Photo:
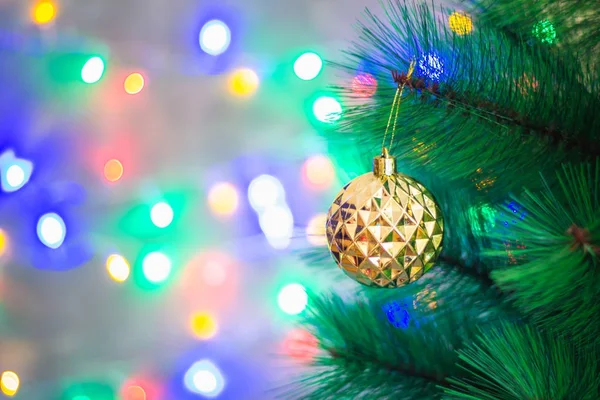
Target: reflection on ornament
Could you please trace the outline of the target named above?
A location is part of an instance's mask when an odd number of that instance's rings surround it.
[[[465,35],[471,33],[473,29],[473,25],[471,17],[464,13],[460,12],[453,12],[448,18],[448,22],[451,30],[458,35]]]
[[[543,43],[551,44],[555,42],[557,36],[556,31],[553,25],[548,19],[538,22],[534,25],[532,30],[532,34],[536,37]]]
[[[326,231],[329,248],[339,267],[349,276],[363,285],[384,288],[400,287],[417,280],[433,266],[442,249],[443,227],[442,213],[433,196],[425,187],[415,180],[407,176],[396,172],[395,159],[384,150],[383,154],[374,159],[374,171],[360,176],[349,183],[339,192],[329,210]]]
[[[393,301],[384,305],[383,308],[384,311],[390,324],[396,328],[400,328],[405,329],[409,326],[410,320],[410,315],[408,311],[408,305],[405,303],[400,303]]]
[[[361,73],[353,78],[352,85],[352,90],[353,94],[359,97],[363,98],[367,98],[372,97],[376,93],[377,89],[377,81],[371,74],[365,73]]]

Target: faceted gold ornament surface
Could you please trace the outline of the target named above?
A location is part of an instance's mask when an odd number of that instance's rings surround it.
[[[370,287],[391,288],[400,287],[417,280],[433,266],[442,249],[443,229],[443,216],[432,194],[419,182],[405,175],[396,173],[395,160],[384,150],[383,155],[374,159],[374,172],[361,175],[350,182],[339,192],[329,210],[326,225],[326,232],[329,249],[340,268],[349,276],[360,283]]]

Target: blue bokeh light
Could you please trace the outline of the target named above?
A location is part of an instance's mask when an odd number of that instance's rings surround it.
[[[422,54],[417,63],[417,71],[419,76],[422,76],[436,82],[441,80],[445,72],[445,65],[443,58],[435,53],[432,52],[428,53]]]
[[[391,301],[383,306],[383,309],[390,324],[396,328],[406,329],[409,326],[411,318],[409,311],[408,313],[409,306],[405,303],[400,303],[395,301]]]

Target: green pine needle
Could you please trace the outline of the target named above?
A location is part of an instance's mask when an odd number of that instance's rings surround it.
[[[319,340],[322,354],[316,358],[306,374],[284,389],[282,398],[320,399],[354,399],[358,398],[397,399],[436,399],[442,394],[438,385],[446,385],[445,378],[449,376],[461,376],[463,372],[455,366],[458,359],[455,350],[476,336],[476,327],[503,318],[513,318],[503,310],[501,301],[495,292],[485,290],[478,281],[469,276],[464,276],[450,268],[441,268],[427,278],[397,290],[380,290],[366,289],[357,296],[362,299],[355,303],[347,303],[339,295],[319,296],[311,295],[306,326]],[[385,311],[390,302],[397,302],[411,317],[400,327],[393,326]]]
[[[432,54],[442,59],[444,72],[439,78],[439,95],[427,90],[405,90],[397,123],[398,127],[391,153],[399,158],[399,169],[421,180],[433,175],[456,190],[467,189],[489,201],[499,201],[510,192],[518,192],[529,183],[537,181],[538,171],[550,172],[573,155],[556,144],[574,145],[580,152],[592,154],[599,152],[600,126],[600,88],[582,89],[580,83],[590,81],[576,63],[568,63],[558,54],[550,54],[545,46],[534,46],[524,41],[515,41],[504,34],[476,21],[476,29],[469,35],[457,36],[449,28],[446,14],[427,4],[416,5],[402,1],[386,0],[384,5],[386,14],[384,20],[368,10],[359,28],[359,37],[347,52],[347,61],[337,66],[352,75],[365,71],[377,78],[378,90],[369,102],[353,94],[348,85],[337,88],[346,106],[345,114],[337,126],[346,146],[350,141],[360,148],[367,161],[380,150],[395,90],[390,71],[406,72],[412,58],[418,62],[414,77],[424,77],[430,89],[433,83],[426,73],[419,69],[419,63]]]
[[[503,324],[499,329],[482,332],[476,341],[465,349],[458,351],[461,367],[469,373],[469,377],[449,379],[453,387],[444,389],[449,399],[494,400],[513,400],[556,399],[590,400],[597,399],[600,388],[600,378],[598,374],[598,351],[579,353],[573,345],[547,333],[543,334],[529,326]]]
[[[526,260],[523,264],[499,269],[493,272],[492,277],[501,289],[509,293],[519,308],[546,329],[568,337],[581,344],[600,343],[600,271],[598,259],[600,255],[600,159],[593,165],[587,164],[578,166],[566,165],[558,175],[558,186],[552,189],[547,185],[545,190],[539,193],[527,192],[517,200],[528,212],[527,221],[523,221],[512,228],[513,236],[527,247],[514,252]],[[572,226],[589,231],[584,242],[577,244],[573,235],[569,230]],[[505,252],[490,252],[491,255],[505,255]],[[502,241],[507,237],[497,236],[495,240]]]

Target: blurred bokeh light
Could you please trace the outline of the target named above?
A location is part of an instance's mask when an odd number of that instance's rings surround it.
[[[95,56],[89,59],[84,65],[81,71],[81,78],[84,83],[91,84],[97,83],[103,77],[105,69],[105,62],[101,57]]]
[[[121,179],[124,171],[122,163],[116,159],[111,159],[105,163],[104,168],[104,175],[108,182],[115,182]]]
[[[9,397],[12,397],[16,395],[19,389],[20,385],[20,378],[15,372],[11,371],[4,371],[0,377],[0,388],[3,394]]]
[[[199,41],[201,49],[206,53],[213,56],[220,55],[226,51],[231,41],[231,31],[225,22],[215,19],[207,22],[202,28],[199,35]]]
[[[144,87],[145,83],[145,80],[142,74],[136,72],[131,74],[127,76],[124,82],[124,89],[127,94],[134,95],[140,93]]]
[[[290,315],[296,315],[301,313],[306,307],[308,303],[308,296],[305,289],[301,284],[296,283],[292,283],[283,287],[279,292],[277,299],[278,305],[283,312]]]
[[[307,81],[315,79],[319,74],[323,67],[323,62],[320,56],[313,52],[306,52],[297,58],[294,64],[294,71],[297,77],[303,80]]]
[[[250,97],[256,92],[259,86],[260,82],[258,75],[252,69],[246,68],[242,68],[234,71],[229,75],[228,84],[229,89],[232,94],[239,97]]]
[[[65,224],[62,218],[57,213],[47,213],[39,218],[37,226],[37,232],[39,239],[43,244],[52,249],[57,249],[63,244],[67,232]]]
[[[326,155],[315,155],[307,159],[303,165],[303,177],[304,181],[310,188],[318,190],[328,189],[333,183],[335,179],[335,171],[331,160]]]
[[[39,25],[43,25],[47,24],[51,22],[55,19],[57,11],[57,7],[55,3],[51,1],[47,0],[44,0],[35,2],[32,11],[32,19],[34,23]]]
[[[232,183],[226,182],[219,182],[211,187],[208,193],[208,204],[212,213],[218,216],[229,216],[235,213],[239,205],[239,195],[237,189]]]
[[[130,266],[127,260],[123,256],[116,254],[112,254],[107,258],[106,265],[107,271],[109,275],[114,281],[118,282],[122,282],[126,281],[130,274]]]

